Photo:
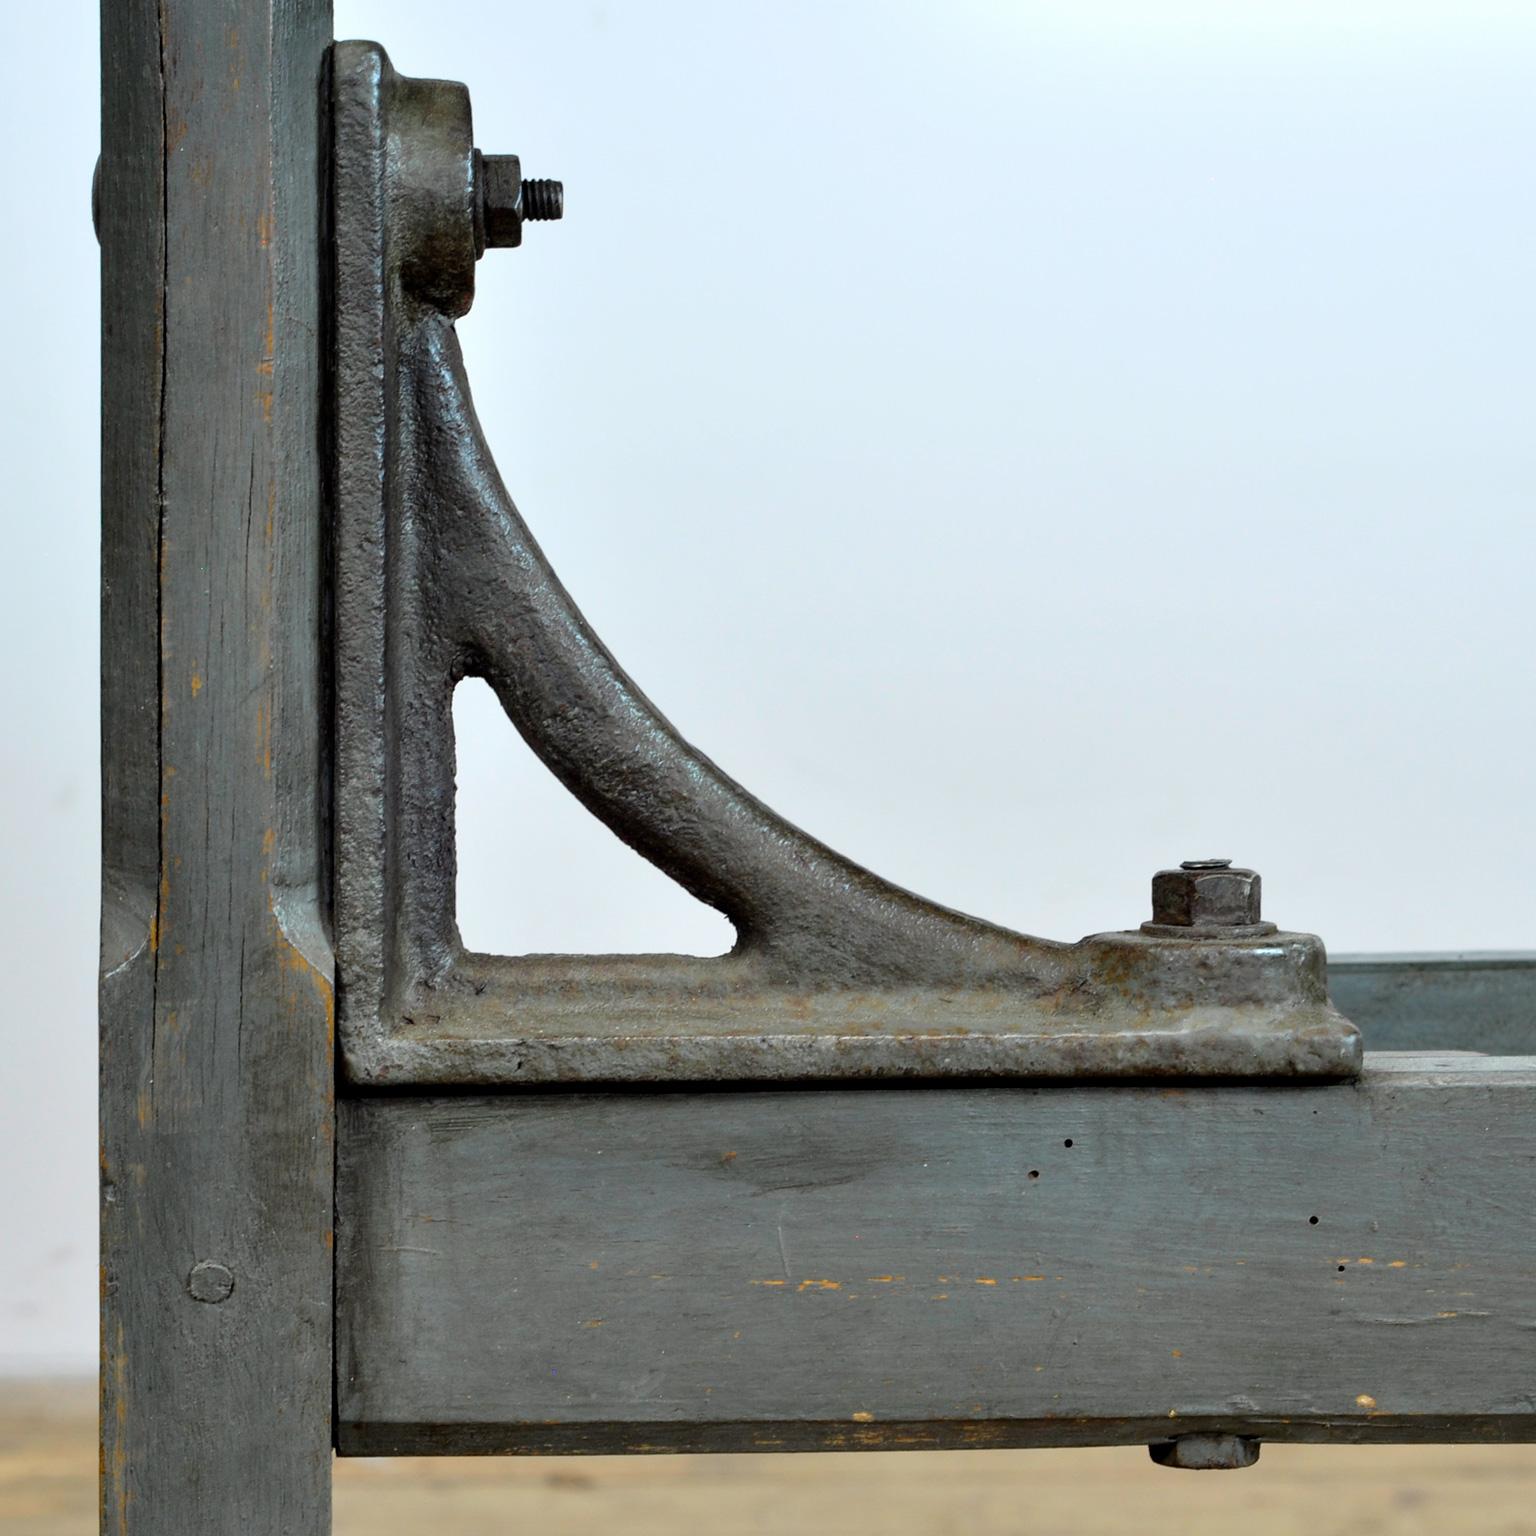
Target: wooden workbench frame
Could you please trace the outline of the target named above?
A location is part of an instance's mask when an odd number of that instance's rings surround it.
[[[113,0],[103,6],[103,328],[102,1525],[111,1534],[313,1536],[328,1530],[333,1433],[344,1453],[1131,1442],[1202,1429],[1280,1438],[1529,1438],[1533,1432],[1536,1063],[1530,1058],[1373,1057],[1359,1086],[973,1086],[350,1097],[342,1107],[336,1183],[326,671],[324,75],[331,16],[327,0]],[[1415,969],[1361,962],[1346,983],[1372,1043],[1529,1049],[1529,964],[1504,958]],[[341,1263],[333,1268],[333,1211],[340,1196]],[[1457,1035],[1456,1006],[1488,1027]]]

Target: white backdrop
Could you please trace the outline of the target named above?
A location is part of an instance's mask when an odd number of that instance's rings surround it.
[[[793,819],[892,878],[960,908],[1059,938],[1140,920],[1150,871],[1182,856],[1228,854],[1263,870],[1270,914],[1344,950],[1532,946],[1533,316],[1536,11],[1469,0],[904,0],[560,4],[338,0],[337,33],[382,39],[403,71],[468,80],[481,144],[566,181],[568,218],[481,265],[481,299],[461,327],[482,414],[513,494],[579,603],[642,686],[717,761]],[[8,32],[25,62],[0,102],[6,136],[7,450],[0,809],[6,855],[0,923],[10,1002],[0,1026],[0,1369],[89,1368],[94,1358],[94,938],[96,895],[96,276],[86,197],[97,137],[94,15],[85,3],[17,11]],[[482,948],[721,949],[730,934],[565,800],[475,684],[460,699],[462,928]]]

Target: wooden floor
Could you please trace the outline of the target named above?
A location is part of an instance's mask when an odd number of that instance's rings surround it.
[[[560,1536],[623,1532],[625,1536],[816,1536],[832,1532],[879,1532],[883,1536],[1125,1536],[1201,1536],[1346,1536],[1531,1535],[1536,1532],[1536,1447],[1337,1448],[1267,1447],[1257,1468],[1231,1473],[1185,1473],[1155,1467],[1141,1450],[493,1460],[346,1461],[337,1464],[335,1530],[341,1536],[499,1536],[522,1529]],[[94,1386],[0,1382],[0,1531],[7,1536],[86,1536],[96,1530]]]

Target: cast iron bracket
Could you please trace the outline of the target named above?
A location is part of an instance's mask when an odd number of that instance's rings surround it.
[[[504,488],[475,417],[453,324],[472,304],[475,264],[487,240],[486,164],[474,149],[466,87],[398,76],[377,44],[349,41],[334,49],[336,820],[335,910],[344,1065],[353,1082],[486,1084],[842,1078],[1352,1077],[1360,1067],[1359,1033],[1329,1005],[1322,942],[1257,921],[1257,877],[1247,921],[1192,927],[1179,919],[1066,944],[1024,936],[943,908],[887,883],[790,825],[679,736],[599,641],[550,568]],[[465,951],[455,924],[453,687],[469,675],[488,680],[522,737],[567,788],[628,844],[734,925],[738,941],[726,956],[489,956]]]

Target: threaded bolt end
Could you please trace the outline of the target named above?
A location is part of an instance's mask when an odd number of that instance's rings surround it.
[[[552,179],[530,179],[522,181],[522,216],[525,221],[548,221],[561,219],[563,215],[563,182]]]

